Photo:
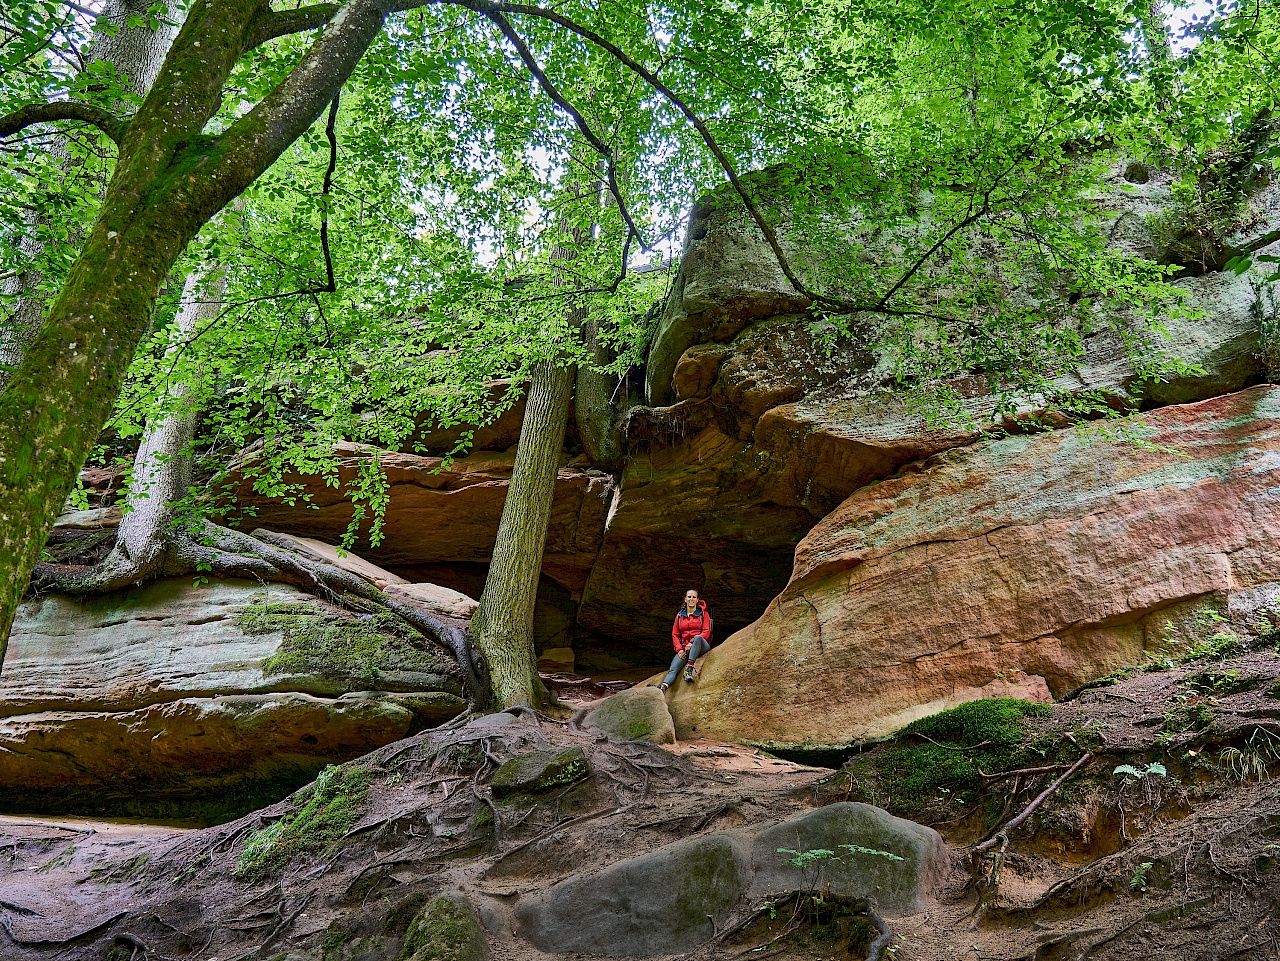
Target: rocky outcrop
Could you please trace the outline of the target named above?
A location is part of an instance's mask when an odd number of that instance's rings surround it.
[[[244,475],[232,495],[239,509],[250,515],[245,524],[337,543],[343,539],[355,512],[349,494],[363,462],[378,453],[389,485],[382,540],[376,545],[369,542],[367,523],[354,547],[362,556],[381,566],[437,564],[443,562],[487,562],[491,555],[514,461],[514,452],[482,452],[451,460],[393,452],[373,452],[356,444],[339,446],[335,486],[318,477],[290,476],[284,480],[307,493],[305,501],[260,495]],[[545,574],[571,591],[580,592],[597,554],[613,490],[611,479],[601,472],[587,468],[562,467],[558,474],[543,566]]]
[[[789,580],[795,544],[850,494],[927,457],[975,442],[977,432],[931,428],[893,388],[889,359],[846,341],[825,345],[758,231],[738,205],[714,196],[694,206],[681,265],[645,365],[647,406],[633,407],[625,422],[628,456],[616,479],[568,459],[558,477],[535,629],[539,648],[574,646],[582,663],[656,662],[666,655],[671,616],[687,588],[698,588],[713,604],[722,637],[750,624]],[[369,559],[413,580],[432,580],[478,598],[506,491],[519,424],[519,404],[476,435],[474,453],[454,460],[403,453],[381,454],[390,486],[383,541],[356,545]],[[1067,392],[1094,391],[1117,406],[1183,404],[1242,389],[1258,377],[1256,320],[1250,315],[1256,272],[1213,272],[1177,280],[1197,316],[1170,316],[1165,351],[1188,365],[1187,372],[1162,383],[1139,378],[1116,332],[1103,329],[1087,339],[1085,357],[1058,385]],[[1093,198],[1099,225],[1117,251],[1163,263],[1170,257],[1161,223],[1175,206],[1168,175],[1118,161]],[[354,516],[345,492],[371,451],[351,445],[340,450],[335,487],[317,478],[288,477],[310,500],[257,495],[246,480],[234,496],[257,513],[252,524],[335,542]],[[975,425],[991,424],[996,406],[980,378],[957,384],[964,413]],[[1253,233],[1260,237],[1275,219],[1280,185],[1270,183],[1253,200]],[[461,428],[450,427],[418,436],[432,452],[446,452],[461,438]],[[786,211],[777,209],[783,245],[802,265],[808,253],[789,241]],[[765,206],[779,205],[766,174],[755,174]],[[856,237],[850,225],[849,257],[870,240]],[[489,385],[496,398],[511,388],[504,382]]]
[[[188,580],[164,580],[120,594],[82,600],[51,594],[24,603],[19,612],[0,684],[0,806],[10,810],[141,813],[223,817],[275,799],[314,776],[325,764],[351,758],[458,714],[465,705],[453,660],[396,618],[350,616],[286,586],[227,580],[197,587]]]
[[[817,341],[803,299],[792,290],[758,231],[734,203],[703,202],[694,207],[679,274],[645,367],[650,408],[633,409],[626,427],[631,448],[598,556],[582,595],[578,622],[595,633],[618,638],[628,631],[657,655],[683,591],[694,586],[714,603],[721,626],[735,631],[760,614],[788,576],[791,546],[851,493],[923,458],[974,442],[978,434],[957,429],[931,429],[892,387],[886,358],[845,341],[828,349]],[[1101,331],[1089,338],[1079,368],[1058,381],[1064,392],[1098,391],[1118,405],[1188,403],[1240,389],[1257,377],[1257,322],[1250,314],[1257,270],[1241,276],[1222,271],[1177,280],[1199,317],[1169,316],[1164,350],[1191,365],[1188,373],[1155,384],[1139,377],[1115,332]],[[1169,177],[1147,169],[1139,183],[1129,164],[1116,164],[1095,200],[1101,227],[1118,250],[1160,262],[1165,254],[1155,223],[1173,204]],[[978,379],[958,385],[964,414],[977,424],[990,424],[996,404]],[[1253,200],[1261,224],[1273,223],[1280,186],[1272,185]]]
[[[791,890],[821,889],[849,897],[874,897],[883,912],[895,916],[921,910],[945,878],[949,863],[941,838],[932,829],[895,817],[868,804],[837,803],[764,829],[722,831],[689,838],[611,865],[598,873],[574,876],[520,902],[516,909],[517,931],[543,951],[555,954],[581,952],[620,956],[648,956],[686,951],[710,939],[744,897],[761,898]],[[806,851],[817,847],[842,855],[828,863],[818,879],[788,864],[778,848]],[[861,846],[862,852],[841,849],[841,845]]]
[[[1273,583],[1280,568],[1280,388],[1262,387],[1190,405],[1167,407],[1140,417],[1143,445],[1099,431],[1063,431],[984,442],[946,453],[853,494],[799,544],[791,581],[761,618],[705,657],[696,687],[680,686],[670,701],[678,734],[800,746],[837,743],[882,734],[957,698],[1048,689],[1055,695],[1120,667],[1144,662],[1146,652],[1179,646],[1216,631],[1196,614],[1207,608],[1227,610],[1232,596]]]

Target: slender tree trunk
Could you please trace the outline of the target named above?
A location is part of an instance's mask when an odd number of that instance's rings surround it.
[[[584,365],[578,368],[575,389],[575,420],[585,453],[594,467],[609,471],[617,470],[621,465],[623,457],[621,438],[618,428],[617,406],[614,399],[617,383],[615,378]],[[613,359],[605,345],[601,343],[596,322],[589,318],[582,325],[583,338],[595,364],[604,365]]]
[[[89,64],[104,63],[111,65],[129,81],[130,89],[143,96],[149,91],[159,72],[177,29],[164,21],[153,31],[146,21],[151,0],[106,0],[87,58]],[[4,387],[41,327],[46,301],[38,292],[44,276],[32,268],[7,281],[5,294],[18,297],[15,309],[0,328],[0,391]],[[23,256],[33,261],[43,253],[44,244],[40,238],[42,216],[34,215],[29,222],[29,229],[19,243]],[[51,144],[48,151],[69,171],[70,153],[64,138],[58,137]]]
[[[539,577],[575,374],[573,367],[559,367],[552,361],[542,361],[534,368],[512,476],[504,506],[490,568],[480,602],[471,620],[471,639],[489,665],[489,696],[498,707],[543,703],[548,695],[538,676],[533,639],[533,615]]]

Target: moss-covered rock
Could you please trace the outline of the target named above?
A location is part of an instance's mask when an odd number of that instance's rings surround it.
[[[267,827],[249,834],[235,870],[237,877],[256,880],[286,865],[295,856],[323,851],[338,843],[353,825],[367,796],[374,772],[368,767],[327,767],[300,799],[300,807]]]
[[[488,955],[484,932],[465,897],[450,894],[436,897],[413,919],[405,936],[401,961],[483,961]]]
[[[494,797],[506,797],[516,794],[533,793],[557,787],[570,785],[589,776],[591,772],[586,756],[580,748],[573,747],[558,751],[540,751],[519,755],[505,762],[494,774],[491,783]]]
[[[1028,733],[1027,718],[1047,717],[1053,712],[1050,705],[1008,698],[977,700],[909,724],[885,747],[848,765],[853,795],[878,804],[891,797],[894,810],[916,818],[942,801],[967,803],[981,790],[984,782],[978,770],[989,773],[1015,767]]]
[[[741,898],[750,880],[750,861],[742,838],[734,832],[719,832],[679,841],[652,852],[611,865],[598,873],[573,876],[531,897],[517,908],[518,931],[542,950],[557,955],[578,952],[616,956],[645,956],[686,951],[709,939]]]
[[[757,832],[752,848],[752,894],[763,896],[777,891],[815,888],[850,897],[872,897],[885,913],[906,913],[921,909],[926,899],[939,888],[950,867],[944,844],[936,831],[867,804],[836,803]],[[798,865],[794,853],[816,852],[830,853]]]
[[[389,612],[353,617],[343,616],[308,603],[257,603],[239,612],[239,627],[248,635],[279,633],[284,636],[277,653],[261,663],[264,674],[309,674],[356,679],[388,690],[385,675],[403,671],[415,675],[415,688],[445,688],[452,665],[432,643],[399,617]]]
[[[674,723],[662,692],[656,687],[644,686],[620,692],[605,699],[586,715],[583,726],[622,740],[645,740],[657,744],[674,743],[676,739]]]

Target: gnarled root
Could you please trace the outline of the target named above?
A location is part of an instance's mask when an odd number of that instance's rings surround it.
[[[46,564],[36,565],[31,584],[38,591],[53,590],[81,597],[108,592],[162,577],[183,576],[202,572],[218,578],[245,578],[290,584],[335,603],[348,603],[354,596],[378,609],[391,611],[429,638],[445,646],[454,655],[473,703],[481,702],[486,688],[479,664],[466,632],[447,620],[389,597],[356,575],[335,566],[309,558],[291,549],[287,539],[258,528],[251,536],[203,520],[194,533],[183,531],[155,539],[141,555],[132,557],[115,548],[98,564],[88,569]]]

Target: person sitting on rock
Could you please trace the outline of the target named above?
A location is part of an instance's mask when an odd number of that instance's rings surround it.
[[[695,660],[709,650],[712,625],[706,602],[699,599],[698,591],[691,589],[686,592],[684,604],[676,615],[672,630],[672,641],[676,653],[669,670],[659,688],[665,693],[675,681],[681,667],[684,666],[684,678],[688,683],[695,680]]]

